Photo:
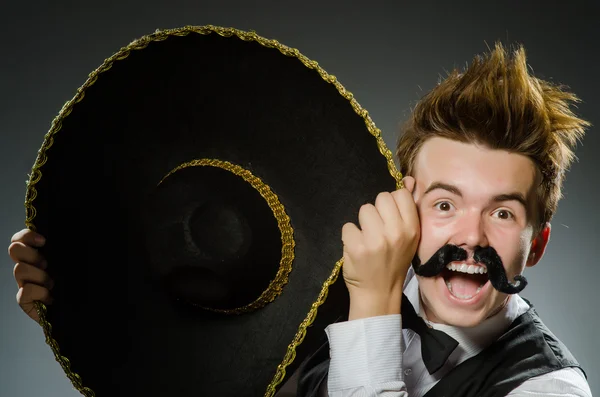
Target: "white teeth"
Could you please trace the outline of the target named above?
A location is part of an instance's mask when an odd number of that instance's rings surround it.
[[[487,273],[487,268],[483,266],[470,265],[464,264],[466,263],[461,264],[451,263],[446,266],[448,270],[456,271],[464,273],[473,274],[482,274]]]

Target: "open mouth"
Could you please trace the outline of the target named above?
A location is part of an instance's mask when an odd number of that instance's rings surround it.
[[[479,293],[488,280],[488,274],[485,266],[475,265],[468,265],[464,263],[452,263],[447,265],[442,274],[446,285],[451,295],[461,300],[469,300]]]

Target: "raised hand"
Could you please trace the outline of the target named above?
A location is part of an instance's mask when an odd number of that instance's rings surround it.
[[[415,180],[411,177],[404,177],[405,188],[390,193],[386,192],[379,194],[374,205],[370,204],[363,205],[359,212],[359,227],[352,223],[344,224],[342,231],[342,238],[344,245],[343,277],[350,293],[350,307],[349,320],[375,316],[400,313],[403,286],[408,269],[415,254],[420,237],[420,225],[417,208],[412,196]]]

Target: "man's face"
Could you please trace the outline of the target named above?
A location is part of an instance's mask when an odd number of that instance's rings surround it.
[[[419,212],[421,224],[421,238],[417,253],[422,262],[428,260],[438,249],[447,244],[453,244],[465,249],[469,255],[466,261],[452,263],[458,266],[473,264],[473,251],[478,247],[492,246],[501,258],[510,281],[527,266],[531,266],[539,260],[548,239],[547,229],[542,242],[538,237],[537,257],[530,256],[531,244],[534,239],[532,221],[535,217],[538,173],[534,163],[526,156],[436,137],[426,141],[417,156],[413,173],[416,183],[413,193]],[[437,277],[427,278],[418,276],[422,302],[428,319],[435,322],[464,327],[475,326],[498,310],[506,301],[507,295],[495,290],[485,276],[475,269],[474,275],[447,269]]]

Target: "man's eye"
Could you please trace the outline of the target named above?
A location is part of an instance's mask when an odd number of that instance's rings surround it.
[[[510,211],[506,210],[499,210],[495,212],[495,214],[496,216],[501,219],[510,219],[514,218],[514,216]]]
[[[436,204],[435,207],[440,210],[446,212],[451,210],[453,205],[446,201],[444,201]]]

